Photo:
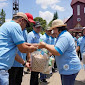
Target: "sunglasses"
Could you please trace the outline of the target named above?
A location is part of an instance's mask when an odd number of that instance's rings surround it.
[[[24,19],[26,23],[26,28],[31,26],[30,25],[25,19]]]

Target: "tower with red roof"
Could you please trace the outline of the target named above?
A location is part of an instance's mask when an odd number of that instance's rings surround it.
[[[83,26],[84,28],[85,26],[85,0],[72,0],[71,5],[71,6],[73,10],[73,15],[66,21],[67,25],[67,28],[70,29],[74,29],[81,30]]]

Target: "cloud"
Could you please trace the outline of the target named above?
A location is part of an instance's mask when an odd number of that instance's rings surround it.
[[[55,5],[61,1],[59,0],[36,0],[36,4],[42,5],[41,6],[42,9],[47,9],[49,7],[53,10],[55,10],[64,11],[64,7],[62,7],[58,5]]]
[[[53,13],[52,13],[48,11],[44,11],[46,12],[39,11],[39,16],[43,18],[43,19],[47,21],[48,24],[53,18]]]
[[[36,0],[36,3],[41,5],[42,8],[45,9],[49,6],[51,5],[59,2],[59,0]]]
[[[4,2],[2,3],[0,3],[0,9],[2,9],[4,7],[8,6],[8,3]]]
[[[61,11],[65,11],[64,7],[60,7],[62,6],[56,5],[55,4],[51,6],[52,9]]]

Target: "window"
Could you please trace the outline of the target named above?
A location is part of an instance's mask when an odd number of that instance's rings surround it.
[[[80,15],[80,5],[77,5],[77,15]]]
[[[85,12],[85,6],[84,8],[84,14]]]

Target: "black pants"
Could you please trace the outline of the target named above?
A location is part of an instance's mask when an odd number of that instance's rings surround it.
[[[30,80],[30,85],[38,85],[38,76],[39,72],[33,72],[32,70]]]
[[[13,68],[9,69],[8,73],[9,71],[9,85],[21,85],[23,73],[23,67],[11,67]]]
[[[78,53],[78,56],[80,56],[80,60],[82,60],[82,58],[80,50],[76,53]]]
[[[56,58],[55,60],[54,64],[54,68],[57,68],[56,62]],[[55,59],[55,56],[54,57]]]

